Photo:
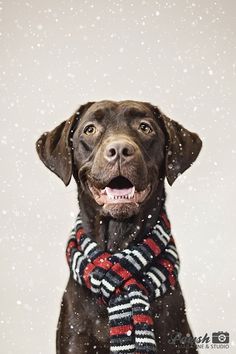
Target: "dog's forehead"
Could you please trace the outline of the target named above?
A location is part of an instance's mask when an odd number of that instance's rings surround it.
[[[120,115],[128,116],[133,114],[141,115],[139,116],[151,115],[152,113],[150,106],[150,104],[143,102],[127,100],[125,101],[111,101],[105,100],[107,101],[102,101],[93,103],[83,115],[82,122],[90,119],[97,119],[102,118],[101,119],[105,116],[110,117],[108,118]]]

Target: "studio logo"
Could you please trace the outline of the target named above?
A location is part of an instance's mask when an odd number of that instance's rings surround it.
[[[200,336],[193,337],[189,334],[185,335],[179,332],[173,332],[171,337],[168,341],[169,344],[175,345],[176,348],[189,348],[194,347],[198,349],[228,349],[229,347],[229,337],[230,337],[228,332],[220,331],[216,332],[212,332],[211,338],[206,332],[204,335]]]

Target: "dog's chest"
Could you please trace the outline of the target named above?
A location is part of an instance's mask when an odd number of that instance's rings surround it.
[[[107,308],[105,305],[98,303],[98,299],[93,296],[90,296],[90,297],[86,303],[84,310],[85,310],[85,316],[86,314],[89,321],[88,321],[91,325],[91,329],[95,338],[100,342],[109,342],[109,330],[108,319]]]

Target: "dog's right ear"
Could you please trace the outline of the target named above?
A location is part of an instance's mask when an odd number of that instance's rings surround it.
[[[199,154],[202,147],[202,142],[198,135],[188,130],[181,125],[177,122],[171,119],[166,116],[159,110],[157,106],[151,106],[150,106],[161,128],[165,135],[166,140],[165,149],[165,173],[168,182],[171,186],[180,174],[181,174],[191,166],[196,159]]]
[[[181,125],[177,122],[167,117],[162,113],[160,117],[164,125],[167,137],[166,146],[166,176],[169,184],[172,185],[179,175],[181,174],[191,166],[196,159],[199,154],[202,147],[202,142],[197,134],[188,130]]]
[[[72,174],[73,160],[71,144],[74,131],[81,116],[94,102],[88,102],[87,104],[83,105],[67,120],[63,122],[58,126],[51,131],[45,133],[37,140],[36,145],[36,149],[38,154],[40,158],[47,168],[48,168],[59,177],[67,187],[71,179]]]

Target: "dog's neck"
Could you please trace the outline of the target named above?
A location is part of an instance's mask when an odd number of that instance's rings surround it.
[[[164,183],[161,183],[156,192],[149,201],[145,205],[140,207],[140,213],[128,219],[123,219],[119,220],[106,216],[102,215],[101,208],[92,201],[87,198],[83,198],[83,194],[78,187],[79,197],[79,205],[85,231],[93,237],[101,249],[111,252],[115,252],[125,248],[133,241],[137,241],[141,240],[155,223],[157,221],[160,211],[165,204],[165,199],[166,197],[164,187]]]

